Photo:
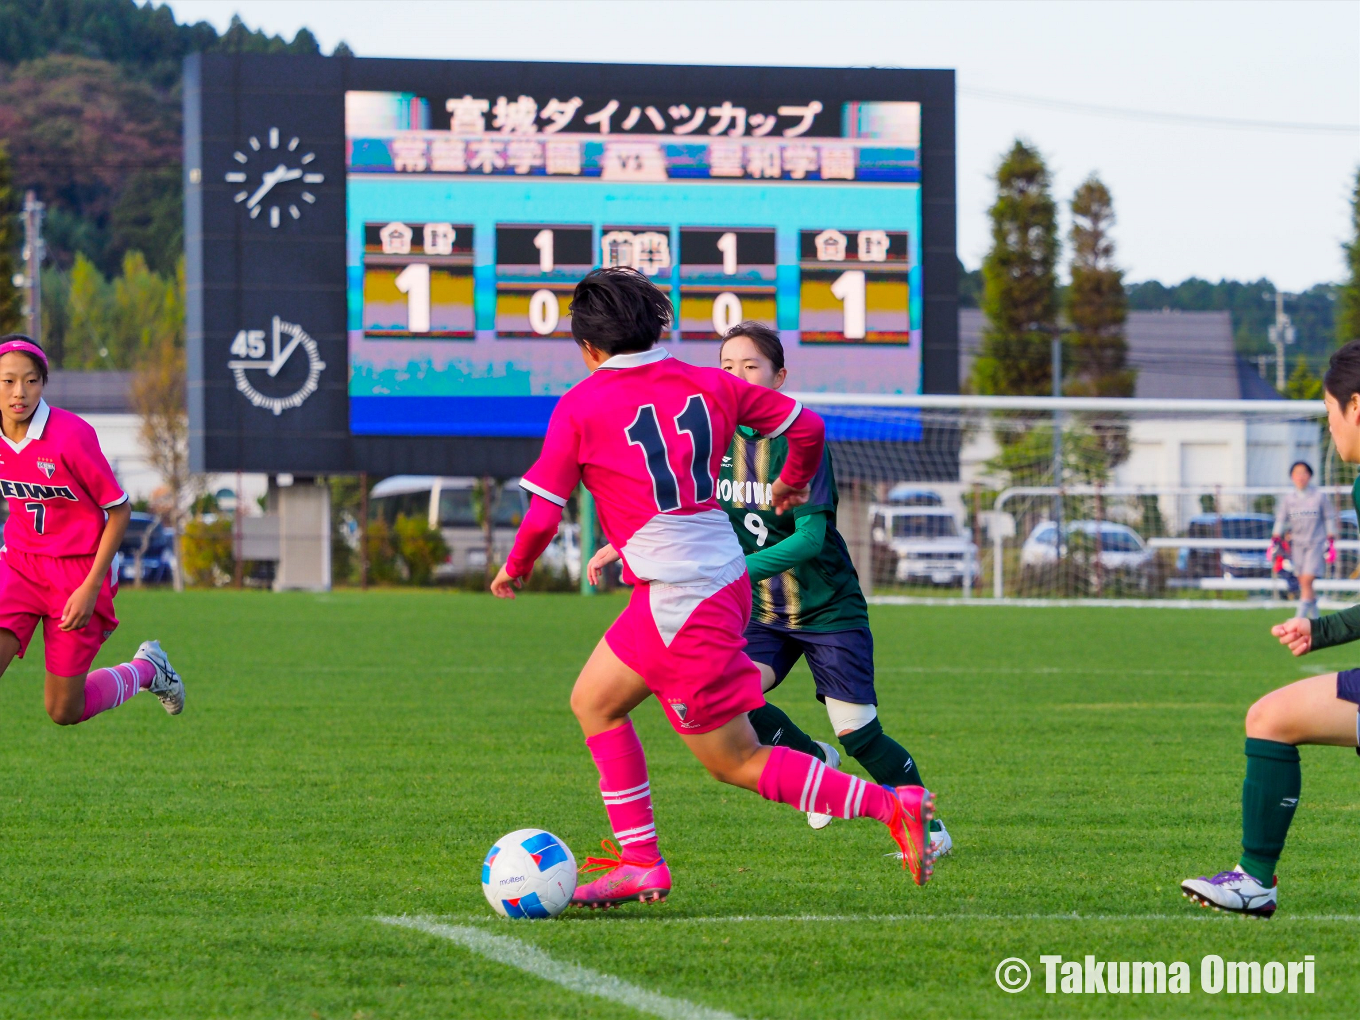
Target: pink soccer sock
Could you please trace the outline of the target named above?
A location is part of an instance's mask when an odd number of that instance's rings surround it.
[[[85,686],[85,709],[80,722],[86,721],[93,716],[118,706],[129,700],[141,690],[149,687],[156,674],[155,666],[149,661],[137,658],[131,662],[91,671],[87,676]]]
[[[660,857],[654,822],[645,755],[630,719],[622,725],[587,738],[586,743],[600,773],[600,789],[613,832],[625,857],[650,862]]]
[[[890,823],[894,808],[894,797],[882,787],[828,767],[815,757],[781,746],[774,746],[759,780],[758,791],[763,798],[797,807],[801,811],[828,814],[839,818],[872,817],[886,824]]]

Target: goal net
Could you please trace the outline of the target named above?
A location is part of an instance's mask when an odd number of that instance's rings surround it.
[[[1323,596],[1350,600],[1360,588],[1360,538],[1349,494],[1355,470],[1338,459],[1327,432],[1321,401],[1171,400],[1076,398],[893,397],[811,393],[795,395],[825,418],[840,494],[839,524],[859,571],[879,595],[981,598],[1291,599],[1299,587],[1287,554],[1282,562],[1267,555],[1277,502],[1291,488],[1290,468],[1302,459],[1337,512],[1338,556],[1316,585]]]

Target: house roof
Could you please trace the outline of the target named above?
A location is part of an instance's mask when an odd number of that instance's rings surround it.
[[[1129,365],[1138,370],[1135,394],[1136,398],[1278,399],[1275,389],[1259,377],[1256,369],[1237,355],[1234,343],[1230,315],[1227,311],[1193,312],[1165,311],[1129,311],[1126,326]],[[981,333],[986,320],[979,309],[960,309],[960,379],[966,379],[981,345]]]

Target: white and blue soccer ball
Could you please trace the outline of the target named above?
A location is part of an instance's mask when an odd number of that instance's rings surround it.
[[[572,852],[559,838],[541,829],[527,828],[511,832],[496,842],[487,855],[482,866],[482,885],[484,894],[494,910],[504,917],[537,919],[557,917],[570,903],[577,883],[577,866]]]

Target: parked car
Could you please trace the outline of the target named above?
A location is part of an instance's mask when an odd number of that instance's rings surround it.
[[[894,506],[943,506],[943,498],[939,493],[933,490],[919,487],[909,483],[902,483],[892,487],[889,491],[887,497],[887,503]]]
[[[1176,564],[1177,573],[1188,577],[1267,577],[1272,573],[1267,547],[1258,549],[1199,549],[1184,547],[1179,549]],[[1205,539],[1239,539],[1270,540],[1275,518],[1269,514],[1251,513],[1230,514],[1200,514],[1190,518],[1183,537]]]
[[[449,577],[486,570],[486,537],[477,519],[476,478],[400,475],[385,479],[374,486],[370,493],[370,516],[394,523],[398,515],[424,517],[432,528],[440,531],[450,551],[448,559],[435,570],[436,577]],[[493,553],[499,563],[508,557],[516,531],[528,508],[528,494],[519,487],[517,478],[502,484],[493,513]],[[549,569],[566,570],[573,579],[579,578],[580,554],[575,525],[564,525],[539,562]]]
[[[169,583],[173,576],[174,554],[173,533],[166,527],[158,523],[155,515],[134,510],[118,552],[116,573],[120,582],[135,582],[137,578],[137,555],[141,552],[141,578],[144,583]]]
[[[872,539],[875,546],[875,561],[883,565],[876,573],[876,580],[897,582],[926,581],[936,585],[973,584],[979,573],[977,548],[968,536],[961,533],[953,512],[943,506],[915,503],[903,505],[875,505],[871,507]]]
[[[1139,534],[1129,526],[1111,521],[1074,520],[1063,522],[1063,544],[1059,545],[1057,524],[1052,521],[1044,521],[1035,526],[1021,547],[1021,569],[1031,573],[1058,566],[1060,559],[1071,562],[1082,555],[1076,541],[1079,537],[1088,557],[1098,563],[1105,581],[1127,578],[1145,590],[1152,586],[1156,571],[1155,551],[1149,548]],[[1096,536],[1099,535],[1099,548],[1096,552]]]

